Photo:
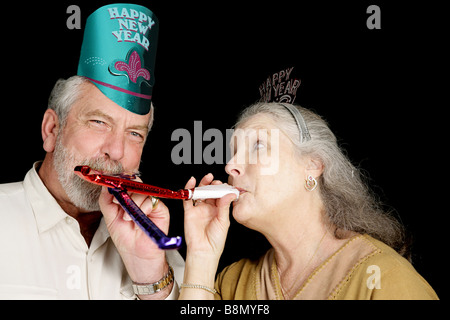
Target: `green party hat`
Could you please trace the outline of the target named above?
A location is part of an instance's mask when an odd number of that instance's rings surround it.
[[[113,4],[99,8],[87,18],[77,75],[86,77],[96,85],[99,90],[115,103],[132,112],[142,115],[147,114],[150,110],[154,77],[154,68],[156,55],[158,32],[158,21],[153,12],[142,6],[131,4]]]

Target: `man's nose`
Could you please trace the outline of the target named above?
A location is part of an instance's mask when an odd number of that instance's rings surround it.
[[[101,152],[105,155],[112,160],[116,160],[117,161],[122,159],[124,155],[125,151],[125,136],[117,132],[111,132],[105,139],[104,143],[103,144]]]

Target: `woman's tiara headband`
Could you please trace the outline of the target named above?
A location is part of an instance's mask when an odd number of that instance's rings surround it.
[[[268,78],[259,88],[262,102],[275,102],[284,107],[290,112],[298,126],[300,137],[300,143],[306,142],[312,139],[311,137],[305,121],[300,112],[293,104],[296,97],[297,90],[301,84],[300,80],[291,78],[291,74],[294,68],[293,67],[279,71]]]
[[[299,130],[300,134],[300,143],[306,142],[312,139],[311,138],[311,137],[305,121],[303,117],[300,112],[295,106],[287,104],[280,103],[278,104],[286,108],[291,114],[294,118]]]

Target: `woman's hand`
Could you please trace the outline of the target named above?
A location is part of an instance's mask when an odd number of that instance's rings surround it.
[[[229,194],[219,199],[209,199],[201,201],[196,201],[195,206],[191,200],[184,201],[185,219],[184,225],[185,231],[185,239],[187,247],[186,261],[184,279],[184,283],[206,286],[206,287],[213,288],[219,260],[223,251],[230,222],[229,217],[229,207],[231,202],[236,198],[236,194]],[[213,299],[214,295],[205,290],[190,288],[182,288],[179,299]],[[200,181],[199,186],[203,186],[213,184],[223,184],[219,181],[213,181],[213,174],[208,174]],[[191,189],[195,187],[196,180],[192,177],[185,186],[186,189]]]
[[[229,217],[229,209],[230,203],[237,197],[233,193],[218,199],[197,200],[195,204],[190,200],[184,201],[185,219],[185,239],[187,247],[187,251],[193,254],[197,254],[214,256],[220,258],[223,251],[230,222]],[[219,181],[213,181],[213,175],[208,173],[200,182],[198,186],[214,185],[223,184]],[[193,176],[184,187],[187,189],[191,189],[195,187],[196,180]]]

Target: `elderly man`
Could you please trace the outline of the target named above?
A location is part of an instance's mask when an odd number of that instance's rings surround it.
[[[138,171],[143,148],[153,121],[153,107],[150,102],[152,85],[157,32],[157,19],[149,9],[137,5],[120,4],[101,7],[88,18],[77,76],[56,83],[49,100],[49,107],[43,117],[41,134],[46,155],[44,161],[35,163],[22,182],[0,185],[0,299],[172,299],[178,296],[177,280],[181,282],[184,270],[184,261],[176,251],[162,252],[128,217],[106,189],[86,182],[74,175],[73,170],[76,165],[88,165],[95,169],[109,174],[134,173]],[[163,232],[169,232],[169,211],[162,202],[156,204],[148,196],[133,194],[132,198]],[[140,41],[119,41],[116,31],[121,15],[125,15],[130,29],[138,32]],[[131,31],[121,36],[132,39]]]

